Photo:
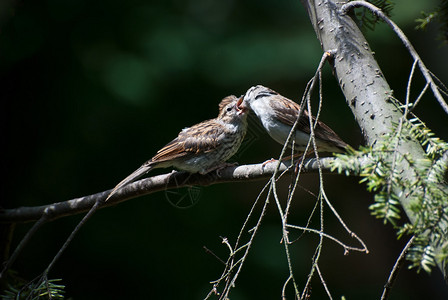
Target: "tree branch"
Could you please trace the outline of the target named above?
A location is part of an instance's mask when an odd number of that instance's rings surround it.
[[[172,173],[164,174],[151,177],[137,181],[122,188],[100,208],[111,206],[143,195],[148,195],[160,191],[185,187],[194,185],[199,186],[206,186],[214,184],[229,182],[236,182],[252,180],[259,180],[271,177],[274,173],[278,162],[274,161],[263,166],[263,164],[256,164],[228,167],[219,171],[204,175],[173,171]],[[39,220],[45,213],[46,217],[44,221],[48,222],[66,216],[73,215],[88,211],[98,200],[104,200],[110,192],[110,190],[61,202],[46,205],[31,207],[21,207],[13,209],[5,209],[0,211],[0,223],[19,223],[35,221]],[[309,173],[317,172],[319,163],[317,159],[312,158],[305,161],[302,172]],[[329,157],[319,159],[321,166],[324,171],[330,172],[330,165],[334,158]],[[291,170],[291,164],[288,162],[281,162],[279,171]]]

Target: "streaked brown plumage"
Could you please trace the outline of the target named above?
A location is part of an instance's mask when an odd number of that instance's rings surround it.
[[[249,108],[253,110],[258,117],[269,134],[274,140],[281,144],[285,143],[294,123],[297,119],[301,107],[293,101],[262,85],[258,85],[250,88],[245,95],[243,102],[239,108]],[[321,121],[317,121],[314,131],[316,144],[319,151],[324,152],[344,152],[347,145],[331,128]],[[307,110],[303,110],[303,113],[299,120],[296,128],[294,149],[300,152],[304,151],[310,138],[311,131],[310,127],[309,114]],[[312,122],[315,123],[315,117],[312,115]]]
[[[219,114],[223,109],[223,108],[229,104],[230,103],[236,102],[241,99],[242,102],[242,96],[239,98],[238,98],[234,95],[229,95],[221,100],[218,106],[218,108]]]
[[[220,104],[220,111],[217,118],[208,120],[182,130],[177,137],[157,152],[155,156],[146,162],[139,168],[123,180],[111,191],[106,200],[107,201],[117,190],[142,176],[154,168],[166,168],[171,167],[192,173],[197,173],[204,174],[220,168],[224,166],[226,161],[237,152],[245,135],[247,127],[247,111],[238,107],[237,104],[238,98],[232,95],[223,99]]]

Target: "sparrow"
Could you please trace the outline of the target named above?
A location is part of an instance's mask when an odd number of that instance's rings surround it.
[[[300,105],[291,100],[268,88],[261,85],[257,85],[250,88],[245,94],[242,103],[238,105],[240,109],[251,109],[257,116],[268,133],[274,140],[283,145],[286,141],[293,126],[298,117]],[[314,128],[314,132],[317,149],[321,152],[343,152],[348,145],[329,127],[325,124],[318,120]],[[300,152],[304,152],[310,138],[311,131],[308,111],[304,109],[296,127],[294,140],[294,149]],[[312,122],[315,123],[316,119],[312,115]],[[291,148],[292,143],[287,147]]]
[[[245,136],[247,129],[247,109],[240,107],[242,101],[242,97],[238,98],[233,95],[223,98],[219,106],[219,114],[217,118],[211,119],[183,129],[174,140],[170,142],[157,152],[151,159],[147,161],[131,174],[115,186],[106,199],[106,201],[121,188],[142,176],[155,168],[164,168],[173,167],[180,170],[192,173],[206,174],[210,172],[228,166],[225,162],[237,152]]]

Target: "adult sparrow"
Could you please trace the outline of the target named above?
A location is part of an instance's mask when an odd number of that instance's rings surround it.
[[[111,192],[106,199],[106,201],[119,189],[135,180],[155,168],[166,168],[171,167],[192,173],[196,173],[205,174],[228,165],[225,162],[237,152],[244,138],[247,128],[247,110],[238,106],[242,101],[242,96],[239,100],[236,96],[231,95],[223,99],[219,106],[219,114],[217,118],[208,120],[184,129],[179,133],[177,137],[157,152],[157,154],[141,166],[135,171],[119,183]]]
[[[283,145],[285,143],[295,121],[297,120],[300,108],[298,104],[270,89],[261,85],[257,85],[252,87],[247,91],[241,104],[238,104],[240,109],[244,109],[249,108],[254,111],[264,127],[272,138],[279,143]],[[343,152],[347,144],[330,128],[325,124],[318,120],[314,128],[314,132],[317,149],[322,152]],[[306,109],[303,112],[299,119],[295,132],[294,142],[294,149],[300,152],[304,152],[309,141],[311,132],[310,128],[309,115]],[[314,116],[312,116],[313,125],[316,121]],[[289,144],[290,149],[292,144]]]

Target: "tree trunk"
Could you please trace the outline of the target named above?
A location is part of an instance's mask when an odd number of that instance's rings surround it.
[[[402,116],[402,113],[390,99],[392,92],[377,63],[364,36],[350,16],[340,12],[340,8],[344,4],[340,1],[326,0],[301,0],[308,13],[310,19],[319,40],[324,51],[337,50],[332,63],[333,71],[349,106],[369,145],[375,146],[376,142],[381,139],[384,135],[392,132],[394,128],[393,124],[397,124]],[[416,140],[407,140],[403,139],[398,148],[399,153],[408,153],[416,160],[425,158],[425,151]],[[400,202],[411,223],[415,223],[416,215],[410,208],[410,201],[407,197],[409,190],[394,191],[396,195],[401,195]],[[405,178],[412,182],[415,175],[407,160],[402,160],[395,165]],[[447,281],[446,262],[437,262],[438,266],[442,271]],[[439,248],[434,245],[436,258]]]

